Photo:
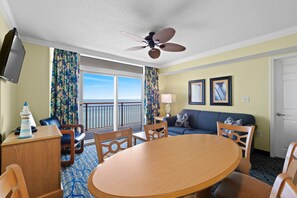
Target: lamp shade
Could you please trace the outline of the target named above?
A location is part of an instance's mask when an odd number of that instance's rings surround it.
[[[171,103],[174,103],[176,101],[176,97],[175,94],[161,94],[161,103],[169,103],[167,104]]]

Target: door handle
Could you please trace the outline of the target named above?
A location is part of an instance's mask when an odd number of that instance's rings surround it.
[[[280,113],[276,113],[277,116],[285,116],[287,114]]]

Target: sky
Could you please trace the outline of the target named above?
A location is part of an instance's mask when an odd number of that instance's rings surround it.
[[[84,73],[83,76],[83,94],[84,100],[87,99],[112,99],[114,98],[113,93],[114,95],[114,78],[113,76],[94,74],[88,73]],[[119,99],[141,99],[141,79],[139,78],[122,77],[118,77],[118,83],[119,89],[118,93]]]

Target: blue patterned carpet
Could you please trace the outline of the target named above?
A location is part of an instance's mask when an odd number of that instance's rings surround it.
[[[61,177],[64,193],[64,197],[92,197],[88,190],[87,185],[88,178],[93,169],[98,165],[98,161],[97,156],[95,145],[91,145],[89,146],[85,146],[85,151],[81,154],[75,154],[75,163],[71,166],[61,169]],[[284,160],[279,158],[271,158],[267,156],[257,153],[253,153],[251,156],[251,160],[252,166],[251,175],[271,185],[272,185],[276,177],[282,170]],[[63,161],[68,156],[62,156]]]
[[[63,187],[64,195],[63,197],[92,197],[88,190],[87,184],[88,178],[94,168],[99,164],[96,150],[95,145],[91,145],[89,146],[85,146],[85,149],[83,153],[79,154],[75,154],[75,163],[71,166],[64,168],[62,168],[61,173],[61,178]],[[62,156],[62,159],[64,160],[69,156]]]

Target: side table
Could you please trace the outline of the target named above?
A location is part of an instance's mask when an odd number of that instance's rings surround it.
[[[158,116],[154,117],[154,124],[158,123],[156,122],[159,121],[164,121],[162,120],[166,117],[164,116]]]

